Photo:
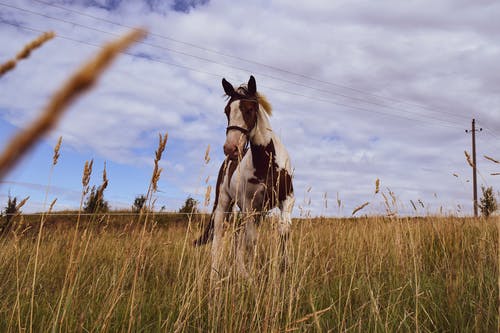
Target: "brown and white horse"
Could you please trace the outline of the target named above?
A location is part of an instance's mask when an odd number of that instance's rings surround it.
[[[212,268],[211,275],[213,279],[218,275],[221,253],[221,239],[223,235],[223,226],[226,213],[231,212],[235,203],[239,207],[244,217],[237,239],[236,259],[240,273],[247,276],[244,259],[246,248],[252,248],[255,244],[255,232],[256,224],[262,213],[278,206],[281,212],[279,219],[278,228],[280,235],[280,246],[282,254],[282,267],[286,266],[286,244],[291,224],[291,213],[295,201],[293,192],[292,179],[292,169],[288,153],[278,137],[271,128],[268,116],[271,116],[271,107],[265,97],[257,92],[255,77],[251,76],[247,85],[242,85],[236,89],[227,81],[223,79],[222,84],[229,101],[224,109],[228,121],[224,151],[226,158],[219,171],[216,188],[216,196],[210,221],[200,238],[195,241],[195,245],[203,245],[212,240]]]

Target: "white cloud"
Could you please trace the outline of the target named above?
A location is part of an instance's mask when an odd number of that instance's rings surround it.
[[[165,180],[188,193],[199,191],[207,174],[214,181],[222,155],[225,121],[220,80],[224,76],[235,84],[246,81],[252,72],[262,92],[267,95],[276,110],[271,122],[286,144],[294,163],[297,196],[302,198],[307,187],[312,186],[312,212],[323,213],[322,198],[326,191],[331,199],[339,192],[346,206],[344,213],[349,214],[354,206],[373,199],[373,184],[376,178],[394,191],[405,205],[420,198],[436,207],[445,202],[452,210],[458,202],[470,208],[469,183],[465,182],[470,173],[463,156],[463,149],[470,150],[470,137],[463,132],[474,116],[480,125],[493,131],[478,134],[478,150],[499,158],[497,144],[500,134],[498,80],[500,45],[497,40],[499,5],[494,2],[479,3],[446,1],[432,4],[421,2],[404,3],[388,0],[382,2],[320,1],[291,4],[285,1],[269,2],[166,2],[159,8],[157,2],[105,2],[89,7],[80,2],[66,3],[61,6],[123,24],[147,26],[152,33],[144,44],[136,45],[130,52],[142,57],[122,56],[104,76],[96,89],[73,105],[57,130],[73,148],[116,162],[134,165],[149,164],[160,132],[169,132]],[[35,116],[53,92],[75,68],[96,51],[94,47],[62,39],[49,42],[0,80],[0,116],[6,121],[20,127]],[[114,38],[101,32],[82,28],[79,24],[119,34],[126,28],[30,1],[19,1],[12,5],[77,23],[73,25],[4,7],[0,7],[0,18],[41,30],[54,30],[61,35],[95,44]],[[7,59],[36,34],[2,24],[0,28],[0,59]],[[489,176],[496,166],[480,161],[484,182],[499,188],[500,178]],[[203,156],[208,143],[212,148],[212,161],[208,167],[203,166]],[[159,34],[218,52],[214,53],[154,35]],[[198,73],[165,63],[197,68]],[[255,61],[249,63],[220,53]],[[286,71],[276,71],[270,67],[279,67]],[[171,50],[196,55],[191,57]],[[462,178],[458,179],[451,174],[458,173]]]

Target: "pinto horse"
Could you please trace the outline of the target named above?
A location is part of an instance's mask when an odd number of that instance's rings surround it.
[[[253,248],[255,241],[256,226],[262,213],[279,206],[281,213],[279,217],[278,227],[282,257],[281,268],[285,267],[287,262],[286,245],[291,225],[291,213],[295,201],[292,182],[292,169],[288,153],[278,137],[271,128],[268,116],[272,113],[271,106],[264,96],[257,92],[255,77],[251,76],[247,84],[235,89],[228,81],[222,79],[222,85],[228,98],[227,104],[224,110],[227,117],[226,140],[223,147],[226,157],[219,171],[216,188],[216,195],[211,218],[202,235],[195,241],[194,245],[203,245],[212,240],[212,266],[211,275],[214,279],[219,271],[224,219],[227,213],[231,212],[235,203],[239,207],[244,217],[236,239],[236,257],[239,272],[246,276],[248,275],[245,266],[245,252],[247,248]]]

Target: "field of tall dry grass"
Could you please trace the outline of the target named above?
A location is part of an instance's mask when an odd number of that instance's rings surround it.
[[[295,220],[289,247],[290,264],[284,272],[280,272],[277,236],[272,216],[260,228],[258,244],[250,271],[252,279],[240,277],[235,269],[231,227],[227,230],[224,259],[225,263],[218,282],[210,284],[210,247],[194,248],[191,243],[198,231],[198,221],[194,218],[187,222],[154,224],[154,216],[146,226],[133,220],[117,228],[111,228],[112,220],[99,219],[97,215],[76,228],[76,217],[46,227],[39,243],[37,271],[34,275],[38,232],[14,233],[0,240],[0,332],[21,331],[229,331],[233,332],[272,331],[368,331],[493,332],[498,330],[498,232],[496,222],[477,219],[446,217],[408,218],[305,219]]]
[[[271,215],[262,223],[255,251],[251,259],[250,278],[241,277],[235,268],[234,237],[235,223],[229,223],[224,243],[224,261],[217,280],[210,281],[210,246],[196,248],[191,245],[207,216],[195,215],[177,224],[153,213],[154,194],[162,169],[158,166],[167,138],[161,135],[147,197],[148,205],[138,216],[119,217],[96,213],[85,217],[80,213],[56,219],[51,210],[34,219],[20,214],[0,240],[0,332],[174,331],[285,332],[301,331],[464,332],[498,332],[499,295],[498,288],[498,233],[500,221],[446,216],[433,216],[417,218],[399,217],[367,217],[348,219],[304,218],[295,220],[287,250],[290,258],[288,268],[281,270],[275,219]],[[11,141],[0,156],[0,179],[38,139],[56,124],[63,111],[75,97],[93,85],[101,72],[119,52],[145,34],[138,30],[104,48],[96,58],[80,69],[54,97],[40,117]],[[91,163],[86,163],[82,183],[82,202],[89,189]],[[2,66],[1,74],[13,69],[24,56],[19,56]],[[47,36],[28,45],[38,48]],[[104,191],[107,180],[105,174],[99,191]],[[54,151],[54,166],[60,152]]]

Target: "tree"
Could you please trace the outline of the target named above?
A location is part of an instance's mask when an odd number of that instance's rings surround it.
[[[13,219],[16,214],[19,213],[17,206],[17,197],[12,198],[10,194],[9,193],[7,205],[4,210],[2,216],[4,213],[5,217],[5,222],[1,225],[0,226],[0,234],[6,234],[10,229],[11,228]]]
[[[186,213],[190,214],[199,212],[198,211],[198,207],[197,209],[198,203],[198,201],[191,197],[188,197],[185,202],[183,207],[179,210],[179,213]]]
[[[104,190],[101,186],[97,188],[93,186],[85,201],[83,209],[85,213],[89,213],[108,212],[109,208],[108,202],[103,198],[103,194]]]
[[[482,186],[481,188],[482,192],[482,197],[480,200],[480,204],[478,205],[481,210],[482,215],[487,218],[494,212],[498,209],[497,201],[492,187],[486,187]]]
[[[146,196],[144,195],[140,195],[135,198],[134,203],[132,207],[133,212],[139,213],[143,208],[146,202]]]

